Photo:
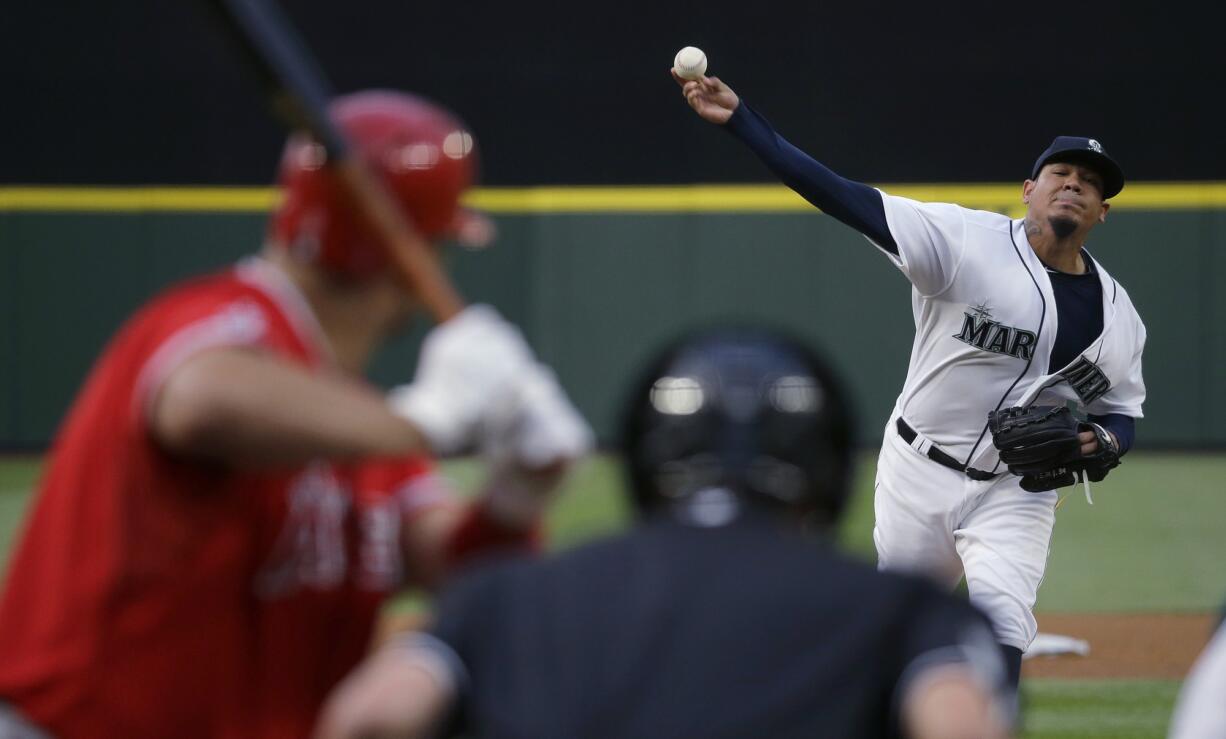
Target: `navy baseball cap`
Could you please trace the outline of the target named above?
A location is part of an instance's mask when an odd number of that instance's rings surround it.
[[[1124,188],[1124,176],[1121,168],[1107,153],[1099,141],[1092,138],[1069,136],[1058,136],[1046,150],[1040,155],[1033,168],[1031,179],[1036,179],[1043,166],[1051,162],[1073,162],[1083,164],[1098,172],[1103,178],[1103,200],[1108,199],[1118,194]]]

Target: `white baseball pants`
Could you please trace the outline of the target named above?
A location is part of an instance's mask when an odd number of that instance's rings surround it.
[[[891,416],[879,456],[874,497],[875,520],[874,533],[879,569],[926,574],[951,591],[965,574],[971,602],[989,615],[999,642],[1025,651],[1038,631],[1033,609],[1046,564],[1058,497],[1056,492],[1031,493],[1021,489],[1019,477],[1006,473],[988,481],[975,481],[922,455],[899,436]]]

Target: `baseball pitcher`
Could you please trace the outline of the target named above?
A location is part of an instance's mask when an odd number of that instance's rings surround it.
[[[874,538],[881,568],[925,571],[952,588],[965,575],[971,600],[990,614],[1016,684],[1023,653],[1038,631],[1032,611],[1045,567],[1060,486],[1101,481],[1131,445],[1145,395],[1141,364],[1146,331],[1126,291],[1085,247],[1090,232],[1108,216],[1109,202],[1125,186],[1122,170],[1096,139],[1060,135],[1038,158],[1020,193],[1028,211],[1021,220],[949,204],[920,203],[843,178],[791,145],[717,77],[685,82],[674,74],[688,103],[703,119],[723,126],[756,153],[781,180],[816,206],[865,235],[911,282],[915,336],[906,380],[885,428],[876,481]]]

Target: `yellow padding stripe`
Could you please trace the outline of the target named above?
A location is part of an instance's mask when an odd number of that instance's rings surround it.
[[[498,214],[600,213],[681,213],[748,212],[777,213],[812,211],[812,206],[782,185],[703,185],[614,187],[604,186],[477,188],[465,196],[466,205]],[[250,213],[266,212],[276,204],[279,192],[273,187],[38,187],[0,186],[0,212],[217,212]],[[1226,209],[1226,182],[1153,182],[1132,184],[1112,202],[1118,208],[1132,210]],[[1024,212],[1020,202],[1021,185],[1017,184],[911,184],[882,186],[889,193],[924,201],[951,202],[969,207],[1005,211],[1015,214]]]
[[[35,212],[143,212],[148,211],[265,212],[275,205],[278,196],[276,188],[236,187],[0,187],[0,210]]]

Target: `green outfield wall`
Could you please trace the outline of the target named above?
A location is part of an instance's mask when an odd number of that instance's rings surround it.
[[[604,441],[614,438],[618,402],[633,370],[655,346],[683,328],[719,320],[768,322],[824,345],[847,376],[865,420],[860,436],[866,443],[878,436],[905,374],[913,328],[908,284],[899,272],[854,232],[802,203],[786,190],[768,185],[658,188],[532,188],[478,191],[471,200],[494,214],[501,233],[496,247],[480,252],[453,251],[448,258],[463,292],[470,300],[492,302],[522,326],[543,357],[553,365]],[[265,189],[0,189],[0,447],[46,445],[87,370],[111,334],[137,305],[177,278],[227,264],[259,247],[266,210],[276,195]],[[1089,247],[1129,290],[1149,329],[1145,369],[1149,395],[1139,443],[1164,447],[1220,447],[1226,444],[1226,427],[1212,419],[1226,417],[1226,286],[1226,184],[1131,185]],[[1017,198],[1017,186],[893,188],[897,192],[1009,212]],[[382,384],[409,379],[414,362],[413,346],[423,324],[380,355],[371,376]]]

